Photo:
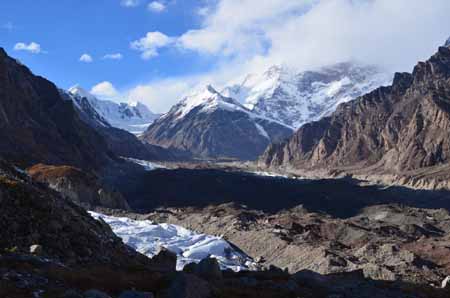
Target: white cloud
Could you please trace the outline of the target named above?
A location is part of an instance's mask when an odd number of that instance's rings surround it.
[[[417,61],[427,59],[450,35],[450,19],[448,15],[450,8],[450,1],[446,0],[425,1],[421,0],[218,0],[206,2],[210,5],[202,6],[197,12],[202,19],[200,26],[176,37],[168,37],[161,33],[161,42],[155,42],[158,38],[146,37],[136,42],[134,48],[142,52],[143,57],[150,58],[158,54],[158,49],[168,46],[175,46],[214,59],[214,67],[205,73],[174,78],[162,79],[130,89],[139,94],[146,94],[146,100],[160,112],[179,99],[181,95],[194,86],[211,83],[220,89],[221,85],[248,73],[259,72],[274,64],[285,64],[306,70],[342,61],[355,60],[384,67],[390,71],[410,71]]]
[[[86,53],[84,55],[83,53],[79,59],[80,62],[88,63],[92,63],[93,61],[93,60],[92,56]]]
[[[123,59],[123,55],[120,53],[114,53],[112,54],[108,54],[104,55],[102,59],[107,60],[119,60]]]
[[[166,10],[166,6],[163,2],[159,1],[153,1],[149,3],[147,7],[150,11],[158,13],[162,12]]]
[[[21,42],[18,43],[16,43],[14,47],[14,50],[19,51],[25,51],[29,52],[33,54],[37,54],[42,53],[41,45],[35,42],[32,42],[28,44]]]
[[[145,61],[152,58],[158,56],[158,49],[167,46],[173,42],[173,38],[170,37],[160,32],[156,31],[157,32],[149,32],[142,38],[138,40],[131,42],[130,47],[133,49],[141,52],[141,56]]]
[[[110,81],[104,81],[92,87],[90,93],[100,98],[107,99],[114,99],[118,97],[119,93]]]
[[[125,7],[135,7],[139,5],[140,4],[140,0],[121,0],[121,5]]]

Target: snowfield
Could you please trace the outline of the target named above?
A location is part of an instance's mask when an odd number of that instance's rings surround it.
[[[166,169],[168,168],[160,164],[144,160],[137,159],[124,157],[120,157],[123,159],[132,162],[141,166],[146,170],[144,171],[152,171],[158,169]]]
[[[176,225],[168,224],[156,224],[147,220],[134,220],[123,217],[117,217],[109,216],[94,212],[88,212],[96,219],[100,218],[110,225],[114,233],[119,237],[128,245],[143,254],[152,257],[163,247],[177,254],[177,270],[182,270],[185,265],[194,262],[198,263],[203,259],[210,256],[217,259],[222,269],[229,269],[236,271],[249,270],[249,266],[253,263],[252,259],[220,237],[197,233]]]

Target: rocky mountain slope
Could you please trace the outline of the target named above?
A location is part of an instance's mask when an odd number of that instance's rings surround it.
[[[273,119],[297,129],[303,124],[317,120],[334,112],[338,105],[353,99],[389,82],[390,77],[376,67],[347,62],[333,65],[310,71],[300,71],[284,66],[273,66],[264,73],[248,75],[242,83],[227,87],[221,92],[226,96],[237,99],[252,111],[267,118]]]
[[[205,159],[212,158],[217,159],[224,158],[231,158],[247,160],[252,160],[262,153],[268,144],[282,140],[292,134],[291,128],[280,123],[260,116],[252,112],[233,99],[222,95],[210,86],[203,91],[187,97],[151,125],[143,135],[143,140],[154,145],[188,151],[196,157]]]
[[[439,187],[449,187],[448,181],[449,175],[450,140],[447,133],[450,127],[450,47],[440,47],[438,52],[425,62],[419,62],[412,73],[397,73],[391,86],[379,88],[353,101],[342,105],[330,116],[303,126],[288,141],[272,145],[266,151],[259,161],[262,166],[297,172],[318,171],[335,174],[344,172],[374,179],[379,176],[405,184],[422,184],[428,188]]]
[[[103,138],[93,129],[82,121],[71,103],[63,100],[54,84],[41,77],[33,75],[29,69],[7,55],[5,51],[0,48],[0,139],[0,156],[17,162],[25,166],[40,162],[51,164],[70,164],[82,168],[98,168],[107,163],[114,158]]]
[[[159,117],[159,115],[155,114],[149,110],[147,106],[139,102],[127,103],[116,103],[112,101],[104,100],[100,100],[96,97],[79,86],[74,86],[68,90],[68,93],[71,97],[77,108],[84,110],[89,110],[84,101],[87,101],[89,104],[101,118],[97,119],[105,125],[108,124],[114,127],[126,130],[134,134],[141,134],[153,121]]]

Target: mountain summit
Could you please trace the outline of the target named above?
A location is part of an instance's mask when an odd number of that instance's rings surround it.
[[[340,63],[315,70],[307,71],[300,71],[284,66],[274,65],[263,73],[249,75],[240,83],[225,88],[222,93],[227,96],[237,99],[252,111],[267,118],[274,119],[286,125],[297,128],[306,123],[317,120],[334,112],[338,105],[353,99],[389,82],[390,78],[379,69],[373,66],[361,65],[350,63]]]
[[[292,134],[291,128],[276,121],[265,118],[251,111],[234,99],[224,96],[211,86],[207,86],[202,90],[186,97],[172,108],[169,112],[153,123],[143,135],[143,139],[148,143],[168,148],[174,148],[190,152],[196,157],[204,159],[215,158],[227,158],[249,160],[256,159],[270,143],[282,140]]]

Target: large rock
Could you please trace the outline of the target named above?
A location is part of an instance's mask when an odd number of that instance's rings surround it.
[[[151,260],[152,267],[162,271],[166,271],[170,272],[176,270],[177,256],[176,254],[167,249],[163,247],[160,247],[159,251]]]
[[[183,273],[179,273],[172,282],[167,291],[165,298],[207,298],[211,297],[212,290],[209,284],[204,280],[199,278],[194,275]]]
[[[220,268],[220,266],[216,258],[206,258],[204,259],[203,259],[197,264],[192,263],[187,265],[186,271],[191,272],[205,279],[210,280],[217,280],[222,278],[222,272]]]
[[[154,298],[154,296],[152,293],[148,292],[141,292],[133,290],[128,290],[121,293],[118,298]]]

